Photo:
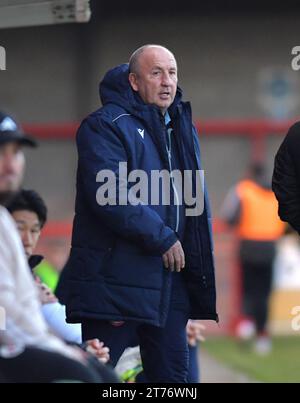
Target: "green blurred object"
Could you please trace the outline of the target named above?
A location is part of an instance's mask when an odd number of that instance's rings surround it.
[[[122,381],[126,383],[135,383],[137,377],[143,370],[140,352],[140,346],[135,347],[127,348],[121,357],[115,369],[116,372]]]
[[[37,277],[39,277],[42,282],[43,283],[47,285],[52,291],[53,292],[55,292],[59,279],[59,274],[55,268],[49,263],[46,261],[44,261],[38,265],[35,269],[34,272]]]
[[[250,349],[246,349],[237,344],[235,340],[228,338],[218,338],[212,339],[206,342],[204,348],[209,354],[230,367],[248,376],[254,380],[265,383],[300,383],[300,357],[299,353],[300,339],[299,335],[290,337],[275,337],[273,340],[273,351],[269,356],[261,357],[257,355]]]
[[[143,370],[143,366],[141,365],[139,365],[135,367],[135,368],[127,370],[121,377],[121,380],[126,383],[134,383],[136,382],[136,378]]]

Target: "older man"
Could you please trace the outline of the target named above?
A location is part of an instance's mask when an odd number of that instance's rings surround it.
[[[84,120],[77,134],[78,162],[76,210],[71,254],[60,288],[66,291],[68,321],[81,322],[85,340],[101,335],[102,340],[110,347],[112,363],[115,364],[135,333],[138,335],[146,378],[151,382],[187,382],[188,354],[186,327],[189,318],[217,320],[213,256],[210,228],[210,214],[206,195],[203,214],[187,215],[187,205],[179,199],[183,189],[172,173],[188,171],[192,174],[184,185],[196,192],[197,173],[200,169],[200,156],[197,134],[192,122],[190,104],[182,102],[182,93],[178,86],[177,63],[173,54],[166,48],[156,45],[146,45],[134,52],[129,63],[116,67],[107,73],[100,85],[100,95],[103,106]],[[158,172],[171,172],[169,185],[162,180],[159,190],[154,189],[150,180]],[[140,193],[154,195],[150,202],[140,197],[130,180],[138,171],[142,184]],[[169,193],[169,203],[163,198]]]

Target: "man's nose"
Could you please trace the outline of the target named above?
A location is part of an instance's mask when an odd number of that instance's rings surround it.
[[[23,234],[23,242],[25,247],[32,246],[33,242],[33,240],[32,235],[30,231],[25,231]]]
[[[170,86],[171,82],[171,78],[169,74],[170,73],[164,73],[162,77],[162,85],[165,86]]]

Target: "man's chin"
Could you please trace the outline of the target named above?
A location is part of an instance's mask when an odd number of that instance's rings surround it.
[[[0,205],[2,205],[7,206],[14,198],[17,195],[18,191],[5,191],[7,192],[0,191]]]
[[[173,103],[169,101],[167,102],[159,102],[161,103],[157,106],[159,106],[161,110],[167,111],[172,104]]]

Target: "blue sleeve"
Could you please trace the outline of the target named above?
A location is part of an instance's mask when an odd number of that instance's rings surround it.
[[[77,135],[77,144],[79,159],[79,180],[83,187],[84,196],[89,206],[97,217],[98,217],[111,229],[120,236],[132,240],[151,253],[158,255],[164,254],[178,239],[174,231],[166,225],[158,214],[148,206],[140,204],[136,205],[129,204],[121,205],[118,203],[119,199],[118,188],[119,190],[119,162],[127,162],[128,158],[125,148],[118,135],[110,123],[101,118],[91,116],[82,123]],[[115,173],[117,185],[116,196],[117,202],[115,206],[110,204],[100,205],[96,199],[97,192],[100,186],[96,179],[98,173],[103,170],[109,170]],[[126,191],[128,195],[128,186]]]

